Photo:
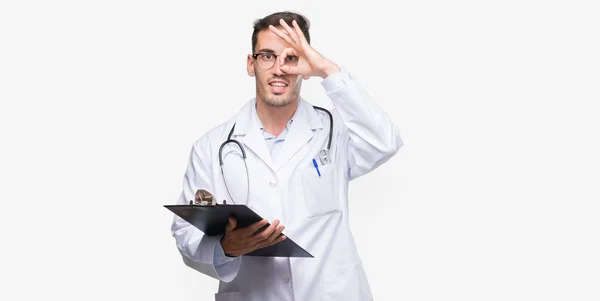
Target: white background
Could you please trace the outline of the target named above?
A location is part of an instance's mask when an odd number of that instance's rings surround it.
[[[593,1],[365,1],[349,5],[348,1],[243,1],[118,1],[3,1],[0,5],[0,63],[1,199],[0,300],[212,300],[217,282],[184,266],[170,234],[171,213],[162,205],[174,203],[179,194],[191,144],[203,133],[232,116],[254,93],[254,80],[245,72],[246,56],[250,51],[252,23],[255,19],[284,8],[301,12],[311,19],[313,46],[328,58],[350,70],[402,130],[405,147],[383,167],[351,183],[352,227],[376,300],[600,300],[600,154],[598,106],[600,99],[600,12]],[[302,95],[316,104],[331,107],[317,78],[306,81]]]

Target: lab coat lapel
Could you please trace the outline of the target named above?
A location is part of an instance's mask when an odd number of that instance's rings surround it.
[[[255,114],[255,100],[252,100],[242,109],[238,115],[234,132],[232,138],[236,139],[242,143],[247,148],[246,152],[251,151],[268,166],[273,170],[273,162],[269,151],[259,125],[257,122]]]
[[[281,150],[274,163],[274,170],[277,171],[287,163],[292,156],[302,149],[314,135],[314,130],[318,128],[322,127],[322,123],[312,106],[307,102],[300,98],[296,116],[291,125]]]

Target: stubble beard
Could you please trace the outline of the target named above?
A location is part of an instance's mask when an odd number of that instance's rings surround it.
[[[279,95],[275,95],[268,91],[268,87],[261,85],[257,80],[257,88],[259,97],[263,100],[263,102],[269,106],[274,107],[284,107],[292,103],[294,100],[298,99],[301,85],[299,81],[295,82],[291,82],[288,87],[293,89],[291,95],[287,96],[286,97],[286,93]],[[293,85],[293,87],[290,86]]]

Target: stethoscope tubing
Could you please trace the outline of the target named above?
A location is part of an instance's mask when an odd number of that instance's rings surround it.
[[[249,190],[250,186],[249,181],[249,174],[247,165],[246,160],[247,156],[244,148],[240,142],[236,140],[231,138],[232,135],[235,128],[236,124],[234,123],[228,135],[227,140],[222,143],[219,148],[219,161],[221,173],[223,177],[227,191],[233,203],[236,204],[233,200],[232,196],[228,188],[227,182],[223,170],[223,164],[222,151],[225,145],[229,143],[233,143],[237,144],[241,151],[245,167],[247,179],[247,187],[248,187],[246,204],[248,203],[249,195]],[[327,146],[326,151],[329,152],[331,146],[333,131],[333,118],[331,113],[326,109],[313,105],[314,109],[320,110],[328,114],[330,121],[330,125],[328,138],[328,142]]]

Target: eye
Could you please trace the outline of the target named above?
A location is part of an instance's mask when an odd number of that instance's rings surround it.
[[[265,53],[261,55],[261,58],[265,60],[272,60],[274,57],[274,55],[269,53]]]
[[[298,59],[298,57],[294,55],[291,55],[286,57],[286,61],[292,62],[296,62]]]

